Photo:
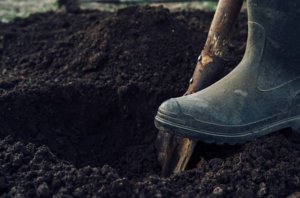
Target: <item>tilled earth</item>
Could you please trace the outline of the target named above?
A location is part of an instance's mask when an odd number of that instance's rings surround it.
[[[238,146],[200,144],[191,170],[166,178],[161,177],[154,144],[157,132],[153,124],[153,118],[160,103],[167,98],[183,95],[198,55],[204,44],[213,14],[199,11],[186,11],[170,13],[167,9],[147,7],[130,7],[113,13],[94,11],[83,11],[75,14],[57,13],[50,13],[34,15],[29,18],[16,20],[9,24],[0,24],[0,195],[4,197],[172,197],[281,197],[292,195],[297,196],[296,192],[300,190],[300,139],[297,134],[287,129],[244,145]],[[224,75],[230,71],[240,60],[244,52],[247,34],[246,15],[242,14],[233,32],[233,38]]]

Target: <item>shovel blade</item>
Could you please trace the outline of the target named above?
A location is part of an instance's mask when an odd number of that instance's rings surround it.
[[[180,172],[185,170],[192,155],[195,147],[197,143],[197,141],[186,138],[175,136],[169,133],[163,131],[159,131],[156,142],[156,147],[158,151],[158,159],[162,167],[162,176],[166,177]]]

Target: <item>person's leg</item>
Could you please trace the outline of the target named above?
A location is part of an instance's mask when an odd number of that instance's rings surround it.
[[[191,95],[168,100],[160,106],[155,121],[155,125],[160,129],[208,142],[223,143],[242,143],[283,128],[291,127],[296,129],[300,124],[300,27],[300,1],[290,0],[248,0],[248,38],[246,51],[243,59],[239,65],[229,74],[219,81],[211,86],[203,90]]]

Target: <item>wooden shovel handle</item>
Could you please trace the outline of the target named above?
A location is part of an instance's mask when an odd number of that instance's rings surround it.
[[[220,0],[217,7],[210,29],[208,35],[205,45],[202,51],[192,77],[187,92],[184,94],[186,95],[194,93],[212,84],[221,78],[224,70],[225,62],[225,57],[227,53],[228,49],[228,44],[230,40],[231,31],[235,23],[238,16],[244,0]]]

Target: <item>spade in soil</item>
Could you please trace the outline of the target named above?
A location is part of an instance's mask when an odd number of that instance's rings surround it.
[[[190,84],[187,91],[184,95],[188,95],[196,92],[210,85],[218,80],[222,77],[222,71],[224,70],[225,62],[225,57],[227,50],[231,31],[240,11],[243,1],[241,0],[221,0],[218,4],[204,48],[202,51],[192,77],[190,80]],[[193,153],[198,141],[187,138],[174,136],[171,131],[165,132],[160,130],[158,134],[156,144],[158,151],[158,158],[162,168],[162,175],[167,176],[178,173],[188,168],[193,157]]]

